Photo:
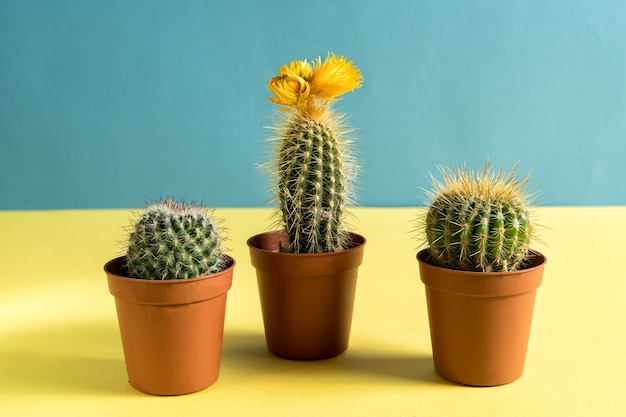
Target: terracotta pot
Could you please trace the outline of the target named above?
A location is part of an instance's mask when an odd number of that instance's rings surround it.
[[[209,387],[218,379],[221,357],[227,292],[231,286],[235,260],[227,256],[228,267],[219,273],[191,279],[171,280],[149,280],[128,278],[123,256],[112,260],[104,266],[110,292],[114,296],[129,382],[135,388],[146,393],[160,395],[175,395],[191,393]]]
[[[529,266],[524,269],[512,272],[489,273],[457,271],[436,266],[429,262],[430,251],[426,248],[417,254],[421,279],[425,283],[434,363],[436,372],[442,377],[458,383],[475,386],[492,386],[506,384],[519,378],[523,373],[537,289],[541,283],[546,257],[534,251]]]
[[[283,232],[274,231],[253,236],[248,242],[252,264],[256,269],[267,347],[270,352],[282,358],[298,360],[318,360],[337,356],[347,349],[349,342],[358,268],[362,262],[365,242],[365,238],[356,234],[351,234],[353,245],[350,249],[337,252],[314,254],[294,254],[279,252],[279,243],[286,238]]]

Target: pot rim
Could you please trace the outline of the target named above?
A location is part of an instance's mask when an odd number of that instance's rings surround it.
[[[449,271],[453,271],[461,275],[476,276],[498,276],[518,274],[535,269],[544,265],[547,263],[547,257],[538,251],[531,249],[529,251],[530,256],[526,260],[531,264],[520,269],[513,271],[491,272],[458,270],[437,265],[428,260],[427,258],[430,254],[430,248],[424,248],[417,253],[416,257],[419,263],[423,263],[433,268]]]
[[[532,250],[531,266],[514,271],[500,272],[461,271],[434,265],[427,260],[430,250],[426,248],[419,251],[416,257],[419,263],[420,278],[427,288],[455,294],[479,297],[493,297],[510,296],[533,291],[541,285],[544,267],[548,259],[538,251]]]
[[[348,231],[347,233],[351,238],[353,245],[350,247],[340,251],[316,253],[295,253],[281,252],[277,250],[273,250],[263,249],[260,244],[260,240],[264,237],[274,237],[277,235],[281,236],[276,240],[282,240],[286,235],[285,230],[274,230],[255,234],[247,240],[247,246],[252,250],[267,253],[277,254],[275,256],[296,257],[303,257],[310,258],[326,256],[335,256],[343,254],[346,252],[354,250],[366,244],[367,241],[365,237],[357,233]]]
[[[285,235],[284,231],[276,230],[255,235],[248,240],[248,245],[252,266],[258,270],[270,271],[277,276],[293,276],[294,272],[303,277],[320,277],[347,271],[358,267],[362,264],[365,245],[366,241],[364,237],[355,233],[350,233],[354,246],[340,251],[319,253],[306,253],[302,254],[279,252],[281,238]]]
[[[120,263],[123,262],[124,256],[117,257],[106,263],[104,267],[110,293],[117,299],[139,304],[156,305],[178,305],[204,301],[223,295],[231,288],[233,272],[236,263],[233,257],[224,254],[228,267],[218,272],[200,277],[185,279],[153,280],[127,277],[120,274]]]
[[[235,267],[236,262],[234,258],[226,254],[222,254],[222,256],[225,260],[226,267],[217,272],[192,278],[180,279],[147,279],[132,277],[123,274],[115,266],[117,263],[122,262],[125,257],[124,255],[114,258],[105,263],[104,268],[105,273],[121,278],[125,280],[140,282],[147,282],[155,284],[153,285],[176,284],[180,284],[198,281],[210,278],[223,273]]]

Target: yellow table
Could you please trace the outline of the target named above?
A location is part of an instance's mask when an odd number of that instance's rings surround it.
[[[233,286],[229,293],[221,374],[217,383],[204,391],[181,397],[156,397],[137,392],[127,383],[114,306],[102,268],[104,263],[118,254],[130,213],[123,210],[22,212],[0,212],[0,416],[348,416],[611,416],[626,415],[626,207],[565,208],[551,207],[536,210],[542,224],[550,227],[541,234],[546,244],[535,247],[548,257],[543,285],[539,289],[525,373],[520,380],[508,385],[490,388],[465,387],[441,380],[433,371],[423,284],[419,280],[412,221],[420,208],[358,208],[354,229],[368,238],[364,263],[360,269],[350,348],[338,358],[315,362],[296,362],[275,358],[266,351],[254,269],[250,266],[246,238],[269,228],[268,209],[216,209],[216,215],[224,219],[228,228],[230,253],[237,261]]]

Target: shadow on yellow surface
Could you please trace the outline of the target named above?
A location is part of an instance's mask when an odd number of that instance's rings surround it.
[[[342,354],[334,358],[316,361],[296,361],[283,359],[273,355],[266,348],[264,336],[262,333],[231,332],[224,335],[224,355],[222,367],[225,373],[231,366],[246,372],[262,373],[266,376],[277,375],[284,377],[291,377],[295,380],[302,378],[326,378],[331,377],[334,383],[344,380],[348,383],[354,383],[355,379],[362,383],[378,383],[386,385],[393,381],[397,384],[407,383],[412,384],[416,382],[439,384],[453,384],[441,378],[435,373],[431,356],[410,355],[399,352],[388,352],[350,348]]]
[[[52,323],[45,327],[40,326],[23,328],[3,334],[0,350],[0,382],[1,392],[6,395],[50,396],[65,395],[70,391],[73,395],[104,396],[118,395],[143,396],[128,384],[117,324],[109,320],[99,321],[64,323]],[[327,384],[330,377],[334,384],[375,383],[414,384],[418,382],[429,384],[451,384],[435,375],[431,357],[392,352],[369,352],[348,350],[338,357],[319,361],[293,361],[276,357],[267,350],[263,333],[253,332],[225,332],[221,377],[227,379],[238,374],[256,375],[266,381],[276,378],[298,381],[304,379]]]
[[[4,333],[1,338],[0,357],[0,386],[2,394],[17,395],[65,395],[69,392],[80,395],[115,395],[136,393],[128,384],[116,323],[101,321],[51,324],[45,327],[33,327],[21,328],[17,331]]]

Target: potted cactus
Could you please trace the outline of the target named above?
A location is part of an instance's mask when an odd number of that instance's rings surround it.
[[[227,292],[231,286],[235,260],[222,252],[220,228],[209,211],[200,206],[167,199],[149,204],[139,212],[130,227],[125,255],[111,260],[104,267],[110,292],[114,296],[129,382],[137,390],[156,395],[175,395],[191,393],[208,387],[217,380],[220,367]]]
[[[430,194],[430,203],[424,216],[419,219],[422,238],[428,247],[417,254],[421,279],[425,284],[435,371],[442,377],[463,384],[477,386],[491,386],[509,383],[519,378],[523,372],[537,288],[541,283],[546,257],[529,247],[536,237],[536,226],[530,212],[532,196],[524,187],[530,177],[519,178],[515,167],[507,173],[500,169],[495,171],[487,161],[482,171],[474,171],[462,165],[454,169],[441,168],[443,183],[433,178],[434,189]]]
[[[273,184],[277,223],[275,230],[251,237],[248,242],[252,263],[256,271],[268,350],[280,357],[297,360],[313,360],[334,357],[348,348],[358,267],[362,261],[365,238],[346,229],[346,208],[353,199],[353,183],[358,169],[351,149],[351,139],[343,117],[334,110],[333,105],[340,96],[360,86],[362,77],[359,69],[344,57],[329,54],[325,60],[318,58],[311,63],[305,61],[294,61],[280,68],[279,74],[270,80],[268,86],[274,96],[269,100],[280,106],[276,123],[273,127],[273,155],[265,166]]]

